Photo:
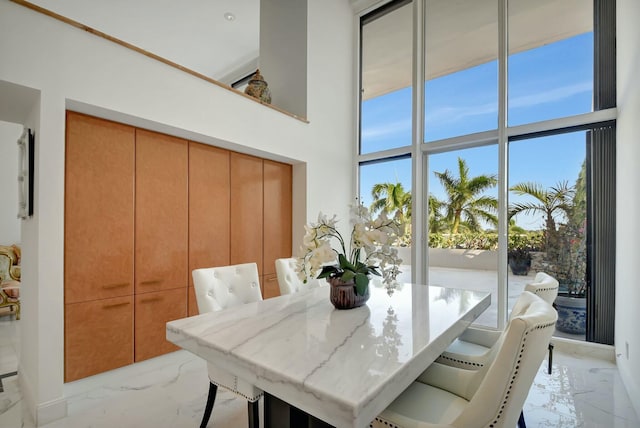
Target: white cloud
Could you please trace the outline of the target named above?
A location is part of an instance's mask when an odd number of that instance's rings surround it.
[[[559,101],[581,93],[592,91],[592,81],[586,81],[570,85],[551,89],[546,91],[534,93],[512,98],[509,102],[509,108],[513,109],[520,108],[530,107]],[[461,107],[445,106],[437,108],[428,113],[426,117],[426,122],[439,124],[456,122],[474,116],[497,113],[497,106],[496,102],[491,102],[471,106]]]
[[[515,108],[528,107],[557,101],[582,93],[592,91],[593,84],[590,80],[584,82],[580,82],[573,85],[565,86],[541,92],[514,98],[509,103],[510,108]]]
[[[376,126],[364,128],[361,135],[363,140],[377,139],[395,135],[404,132],[411,131],[411,117],[406,119],[398,120],[393,122],[385,123],[380,124]]]

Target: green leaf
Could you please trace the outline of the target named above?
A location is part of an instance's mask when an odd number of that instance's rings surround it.
[[[349,270],[345,270],[341,277],[342,281],[346,283],[350,281],[355,277],[357,277],[357,274],[354,272]]]
[[[357,273],[356,275],[355,273],[356,294],[360,295],[364,295],[365,293],[369,283],[369,279],[366,275],[361,273]]]
[[[322,269],[321,273],[317,276],[317,280],[318,279],[326,278],[335,274],[339,272],[338,268],[334,266],[324,266]]]
[[[341,268],[347,270],[355,271],[357,270],[355,266],[348,261],[344,254],[339,254],[339,263]]]
[[[381,276],[381,274],[378,270],[378,267],[376,266],[368,266],[368,273],[375,274],[373,275]]]

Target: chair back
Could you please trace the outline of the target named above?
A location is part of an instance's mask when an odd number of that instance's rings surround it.
[[[531,292],[539,296],[549,304],[553,304],[558,294],[559,284],[555,278],[543,272],[538,272],[535,277],[534,282],[526,285],[524,290]]]
[[[531,386],[547,351],[547,346],[555,329],[557,314],[553,307],[541,298],[525,290],[523,297],[527,307],[524,313],[513,317],[507,327],[502,342],[495,349],[496,355],[491,364],[478,371],[469,387],[473,392],[468,406],[451,425],[458,427],[481,426],[504,427],[515,427]],[[477,390],[473,385],[478,384]]]
[[[256,263],[242,264],[218,267],[195,269],[192,273],[195,292],[199,313],[203,313],[220,310],[256,301],[262,300],[258,272]]]
[[[321,280],[313,278],[308,279],[307,284],[303,283],[298,276],[297,271],[297,266],[298,260],[295,258],[283,258],[275,260],[276,271],[281,295],[295,293],[304,290],[321,286],[322,284]]]

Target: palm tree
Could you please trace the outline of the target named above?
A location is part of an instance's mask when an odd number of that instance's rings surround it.
[[[446,203],[438,199],[434,196],[430,194],[428,200],[429,220],[429,233],[439,233],[445,231],[447,227],[442,211],[446,205]]]
[[[451,233],[458,233],[461,225],[472,231],[480,230],[480,219],[490,223],[497,226],[497,218],[493,213],[497,211],[498,202],[495,197],[483,195],[484,191],[495,186],[498,178],[494,175],[482,175],[471,178],[469,176],[469,169],[464,159],[458,157],[458,178],[454,177],[448,169],[443,172],[434,172],[447,193],[446,210],[446,217],[451,226]]]
[[[556,220],[563,215],[570,219],[573,205],[572,200],[575,190],[574,186],[569,186],[567,181],[561,181],[557,185],[547,189],[537,183],[527,182],[516,184],[509,189],[517,195],[522,196],[528,195],[533,197],[536,201],[522,202],[516,203],[510,206],[509,213],[510,218],[520,213],[540,213],[544,215],[546,228],[545,237],[545,242],[546,248],[549,248],[549,243],[554,238],[557,231],[556,224]]]
[[[412,202],[411,193],[405,191],[401,183],[380,183],[373,186],[371,192],[373,200],[369,210],[373,213],[384,212],[392,216],[396,216],[402,222],[406,224],[411,222],[411,204]]]

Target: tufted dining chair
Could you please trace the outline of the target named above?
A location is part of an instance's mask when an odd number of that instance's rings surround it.
[[[491,363],[491,360],[495,354],[491,352],[505,332],[470,327],[446,349],[436,361],[446,365],[467,369],[477,369]],[[525,285],[524,291],[530,292],[537,295],[550,305],[554,302],[558,292],[559,285],[557,280],[544,272],[540,272],[535,275],[534,282]],[[526,307],[522,294],[513,307],[509,319],[521,314]],[[551,375],[553,351],[553,345],[550,341],[547,346],[549,353],[547,372]],[[526,426],[523,413],[521,414],[518,424],[521,428]]]
[[[546,350],[546,346],[554,332],[557,314],[551,305],[532,293],[525,291],[519,299],[523,308],[521,313],[512,317],[507,326],[505,333],[491,350],[491,363],[476,370],[468,370],[438,363],[434,363],[373,421],[370,426],[374,428],[424,428],[511,427],[515,425]]]
[[[229,266],[195,269],[192,273],[199,314],[222,310],[248,303],[262,300],[257,267],[256,263],[249,263]],[[250,383],[234,375],[212,363],[207,362],[208,375],[210,380],[208,398],[200,428],[206,427],[212,412],[218,386],[222,387],[247,400],[248,404],[248,428],[259,428],[259,410],[258,401],[263,394],[261,390]]]
[[[492,355],[490,351],[504,332],[473,327],[468,327],[459,338],[455,340],[437,360],[440,363],[470,369],[483,366],[489,362],[487,359]],[[526,285],[524,290],[537,295],[551,305],[554,301],[558,293],[558,281],[551,276],[543,272],[538,272],[533,282]],[[523,309],[523,305],[519,298],[515,303],[510,314],[509,319],[520,314]]]
[[[319,287],[327,284],[325,280],[321,280],[314,278],[309,279],[306,284],[301,281],[297,274],[297,258],[280,258],[275,261],[276,272],[281,295],[295,293],[304,290]]]

